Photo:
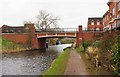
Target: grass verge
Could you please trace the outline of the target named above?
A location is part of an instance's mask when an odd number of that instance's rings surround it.
[[[48,75],[63,75],[65,71],[67,63],[69,56],[70,52],[70,48],[67,48],[64,52],[60,54],[58,58],[54,60],[53,64],[51,66],[43,75],[43,77],[47,76]]]
[[[2,51],[0,51],[0,53],[9,53],[23,51],[28,49],[26,48],[25,48],[21,45],[14,43],[12,41],[5,39],[1,37],[0,38],[1,42],[0,40],[1,43],[0,44]]]

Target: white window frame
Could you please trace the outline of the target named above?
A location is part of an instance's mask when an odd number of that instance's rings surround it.
[[[19,33],[23,31],[19,30],[18,30]]]
[[[120,21],[118,21],[118,27],[120,27]]]
[[[116,23],[113,23],[112,25],[112,29],[116,28]]]
[[[118,15],[118,19],[120,19],[120,12]]]
[[[9,30],[6,30],[6,32],[9,32]]]
[[[101,22],[97,21],[97,25],[100,25],[100,23]]]
[[[14,32],[14,30],[10,30],[10,32]]]
[[[93,31],[94,31],[94,28],[90,29]]]
[[[112,14],[114,17],[115,13],[115,6],[112,10]]]
[[[107,21],[109,18],[108,17],[110,16],[107,15]]]
[[[93,21],[92,20],[91,25],[95,25]]]
[[[118,3],[118,11],[120,11],[120,0]]]
[[[100,28],[96,28],[96,31],[100,31]]]

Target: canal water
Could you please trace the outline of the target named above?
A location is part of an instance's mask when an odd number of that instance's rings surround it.
[[[72,45],[70,44],[64,44],[60,45],[50,46],[48,49],[44,50],[39,50],[27,51],[15,53],[9,54],[3,54],[2,57],[2,75],[40,75],[47,70],[50,66],[53,60],[57,57],[59,53],[63,51],[64,48],[69,47]]]

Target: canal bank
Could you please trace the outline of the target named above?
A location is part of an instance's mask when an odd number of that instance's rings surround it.
[[[31,47],[19,44],[17,44],[11,41],[0,37],[0,43],[1,41],[0,45],[1,43],[1,49],[0,53],[13,53],[25,51],[29,50],[33,50],[32,49]]]
[[[53,61],[51,66],[50,67],[43,75],[43,76],[50,75],[63,75],[67,66],[67,64],[70,52],[70,48],[66,48],[64,51],[64,52],[61,53],[58,57],[59,58],[57,58]]]
[[[5,75],[42,75],[43,73],[44,72],[48,70],[48,69],[51,65],[53,61],[54,60],[55,60],[64,48],[71,46],[71,44],[62,44],[64,45],[50,46],[48,49],[44,50],[40,50],[28,51],[15,53],[9,54],[5,54],[5,52],[2,56],[2,74]]]

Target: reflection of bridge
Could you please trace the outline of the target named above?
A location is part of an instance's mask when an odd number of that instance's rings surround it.
[[[5,29],[3,29],[3,32],[2,37],[3,37],[17,43],[27,45],[32,45],[33,49],[43,48],[47,47],[45,46],[46,38],[54,38],[65,37],[72,38],[76,38],[76,45],[78,46],[83,42],[92,38],[93,38],[96,33],[97,33],[98,35],[99,31],[98,32],[90,31],[82,31],[82,26],[79,26],[78,29],[74,28],[63,28],[51,29],[43,31],[44,30],[40,31],[42,30],[35,30],[34,24],[25,24],[24,27],[20,27],[19,29],[19,27],[15,28],[14,26],[14,28],[10,27],[5,27]]]

